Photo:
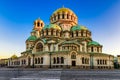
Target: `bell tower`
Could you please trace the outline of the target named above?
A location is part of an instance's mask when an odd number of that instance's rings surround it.
[[[37,31],[41,31],[44,26],[44,22],[42,20],[41,21],[39,17],[38,19],[34,21],[34,26],[33,30]]]

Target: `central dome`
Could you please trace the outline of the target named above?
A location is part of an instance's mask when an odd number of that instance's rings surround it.
[[[52,14],[57,13],[67,12],[70,13],[75,13],[73,11],[68,8],[60,8],[58,9]]]
[[[68,8],[67,8],[61,7],[63,8],[60,8],[53,12],[53,13],[50,18],[50,23],[55,24],[59,24],[57,25],[62,24],[66,24],[67,23],[71,25],[76,25],[78,23],[78,19],[76,15],[73,11]]]

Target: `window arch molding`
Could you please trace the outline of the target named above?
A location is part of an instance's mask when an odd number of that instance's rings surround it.
[[[34,50],[35,52],[44,51],[44,43],[42,41],[38,41],[35,45]],[[40,50],[40,48],[41,48],[41,49]]]
[[[71,55],[71,59],[76,59],[77,57],[77,52],[75,51],[73,51],[69,54]]]

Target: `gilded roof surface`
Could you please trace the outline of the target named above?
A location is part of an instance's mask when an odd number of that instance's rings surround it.
[[[61,27],[55,24],[48,24],[50,25],[45,25],[43,29],[54,29],[61,30]]]
[[[68,12],[75,13],[73,11],[68,8],[63,8],[65,7],[57,9],[54,13],[59,13],[64,12]]]
[[[74,26],[71,28],[71,31],[82,30],[87,30],[89,29],[84,26],[78,25]]]

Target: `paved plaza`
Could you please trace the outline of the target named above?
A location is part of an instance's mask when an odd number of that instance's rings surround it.
[[[0,68],[0,80],[120,80],[120,70],[81,70],[75,69],[77,70],[69,69],[71,70],[63,69],[44,69],[46,70],[40,69],[30,69],[14,68]]]

